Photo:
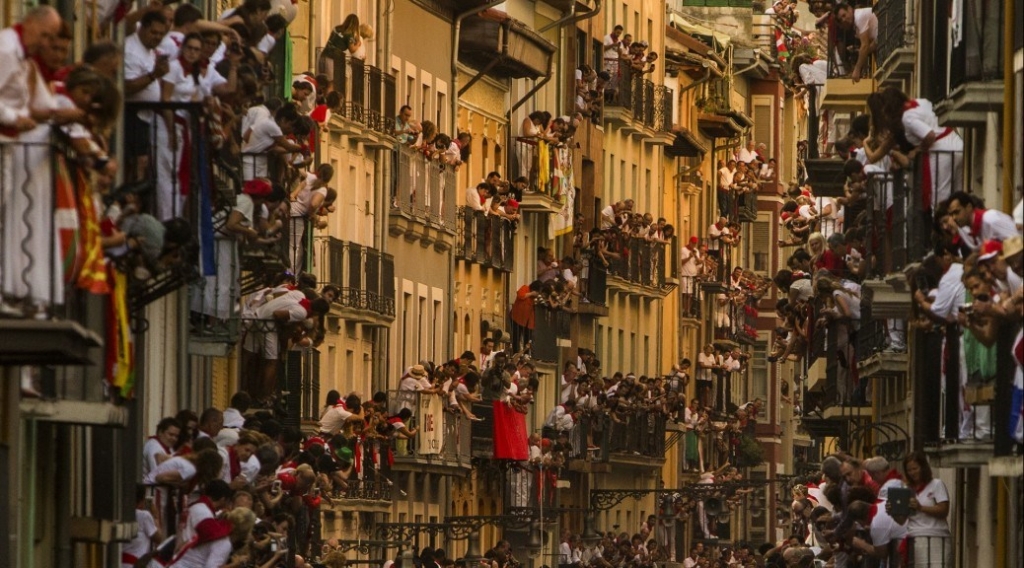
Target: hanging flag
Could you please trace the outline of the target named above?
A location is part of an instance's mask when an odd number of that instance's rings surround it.
[[[779,27],[775,27],[775,41],[777,53],[777,59],[781,61],[787,60],[789,56],[789,51],[786,39],[787,39],[785,34]]]
[[[553,154],[553,170],[555,174],[552,182],[556,199],[561,202],[561,210],[552,214],[549,220],[549,239],[571,233],[573,228],[576,188],[572,160],[572,152],[567,147],[559,147]]]
[[[75,282],[81,269],[83,261],[80,244],[80,229],[77,205],[77,194],[75,185],[72,181],[65,157],[61,152],[55,152],[55,175],[56,206],[54,216],[54,224],[57,231],[60,249],[61,267],[65,284]]]
[[[118,389],[122,397],[131,398],[134,389],[135,375],[132,338],[127,301],[127,275],[117,270],[111,265],[108,275],[112,287],[107,304],[107,312],[106,365],[106,377],[109,384]]]
[[[101,231],[91,186],[87,181],[84,170],[80,167],[76,173],[76,183],[78,198],[78,213],[80,228],[80,251],[82,259],[82,266],[76,283],[79,288],[94,294],[108,294],[110,290],[107,275],[106,263],[101,240]]]
[[[198,232],[198,240],[200,248],[200,272],[202,276],[215,276],[217,272],[213,219],[212,188],[213,182],[206,136],[201,135],[195,137],[194,149],[198,165],[199,175],[199,204],[198,217],[199,221]]]

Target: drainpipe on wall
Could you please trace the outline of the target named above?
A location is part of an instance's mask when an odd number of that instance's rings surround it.
[[[596,0],[595,5],[595,9],[578,16],[575,13],[575,2],[572,9],[568,15],[547,25],[539,30],[538,33],[542,33],[557,26],[569,23],[575,24],[581,21],[592,18],[598,15],[602,8],[602,4],[601,0]]]
[[[1015,13],[1015,1],[1009,0],[1004,3],[1005,8],[1004,27],[1004,56],[1003,83],[1004,87],[1003,114],[1003,151],[1002,162],[1003,166],[1002,177],[1002,210],[1008,213],[1012,211],[1015,204],[1013,200],[1015,167],[1014,158],[1014,142],[1017,120],[1015,116],[1016,94],[1016,85],[1014,69],[1015,17],[1022,16]]]
[[[451,86],[449,90],[451,101],[451,127],[450,131],[453,137],[457,134],[458,92],[458,50],[461,28],[461,23],[466,17],[497,6],[506,2],[508,0],[492,0],[488,4],[459,13],[455,18],[453,22],[451,47],[452,51],[451,60]]]

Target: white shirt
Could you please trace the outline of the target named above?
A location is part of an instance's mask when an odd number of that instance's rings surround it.
[[[710,367],[717,364],[717,359],[714,353],[709,355],[702,352],[698,356],[698,365],[696,373],[696,380],[707,381],[713,380],[713,371]],[[701,364],[707,365],[709,368],[701,368]]]
[[[755,152],[746,148],[740,148],[736,155],[737,162],[748,163],[748,164],[754,160],[756,156]]]
[[[181,532],[181,537],[184,542],[187,542],[196,536],[196,527],[203,521],[209,519],[213,519],[216,515],[209,505],[201,501],[197,501],[188,506],[184,527]]]
[[[220,567],[224,565],[229,561],[232,550],[231,542],[229,537],[224,537],[214,541],[197,545],[187,550],[178,561],[171,565],[172,568],[199,568]]]
[[[485,206],[481,202],[480,195],[476,187],[471,187],[466,190],[466,206],[477,211],[483,211]]]
[[[1002,241],[1011,237],[1019,235],[1013,217],[997,209],[987,209],[982,213],[979,235],[973,235],[972,226],[960,227],[959,231],[965,243],[973,250],[978,250],[985,240],[998,240]]]
[[[726,226],[719,229],[717,223],[710,226],[709,231],[710,238],[708,245],[708,249],[717,251],[722,247],[721,238],[731,234],[730,229]],[[718,237],[720,238],[713,238]]]
[[[612,205],[610,205],[601,210],[601,228],[606,229],[614,227],[615,223],[615,218],[616,214]]]
[[[267,301],[262,305],[256,308],[255,313],[257,319],[269,320],[274,318],[274,312],[280,310],[288,310],[289,322],[300,322],[308,317],[306,309],[299,303],[305,299],[305,295],[300,291],[295,290],[285,293],[284,295],[273,298]]]
[[[902,540],[907,535],[908,531],[906,527],[897,523],[885,510],[885,501],[883,500],[876,504],[876,512],[874,517],[872,518],[870,527],[871,543],[875,546],[890,546],[890,542]]]
[[[613,59],[617,60],[619,57],[619,47],[615,44],[622,39],[620,35],[617,40],[610,33],[604,37],[603,43],[604,47],[604,59]]]
[[[143,449],[143,453],[142,474],[144,479],[157,465],[156,457],[160,455],[165,455],[169,457],[173,454],[173,450],[167,450],[157,438],[151,436],[145,443]]]
[[[410,375],[401,380],[400,385],[400,390],[404,391],[413,392],[423,390],[423,385],[417,378]]]
[[[178,59],[173,59],[169,65],[169,71],[160,79],[160,83],[167,83],[174,86],[170,98],[170,102],[181,103],[195,102],[202,99],[202,90],[200,84],[196,82],[191,74],[185,71]]]
[[[728,189],[732,185],[735,173],[724,166],[718,170],[719,178],[719,189]]]
[[[223,426],[227,428],[234,428],[238,429],[244,426],[245,419],[241,412],[231,407],[227,407],[223,413]]]
[[[681,260],[682,262],[680,271],[681,276],[688,277],[694,277],[699,275],[701,271],[700,262],[700,253],[698,249],[691,250],[688,246],[683,246],[681,253]],[[693,259],[688,262],[686,261],[691,258]]]
[[[266,106],[262,105],[256,105],[249,108],[241,121],[240,133],[244,135],[253,125],[265,119],[272,119],[272,114]]]
[[[318,177],[312,173],[307,173],[301,189],[296,195],[296,199],[290,202],[290,215],[293,217],[308,217],[312,212],[311,207],[313,196],[318,194],[326,198],[327,194],[327,187],[320,187],[315,190],[312,189],[313,185],[317,183]]]
[[[160,43],[156,48],[159,53],[168,55],[173,60],[177,58],[180,50],[180,48],[185,36],[181,31],[171,30],[163,37]]]
[[[276,40],[273,35],[268,33],[260,40],[256,46],[256,49],[264,54],[269,54],[276,44]]]
[[[151,73],[156,63],[157,50],[147,49],[138,38],[137,34],[133,34],[124,40],[124,75],[125,81],[130,81]],[[161,98],[160,79],[151,82],[141,90],[134,94],[126,97],[126,101],[139,102],[159,102]]]
[[[134,538],[126,545],[122,549],[122,553],[139,558],[151,551],[151,538],[158,530],[152,514],[148,511],[143,509],[136,509],[135,514],[137,526],[137,532]],[[122,563],[123,568],[133,567],[134,564]]]
[[[878,19],[874,14],[872,8],[869,7],[865,8],[859,8],[854,11],[854,27],[858,36],[867,32],[872,40],[877,40],[878,32]]]
[[[798,70],[801,79],[805,85],[824,85],[827,78],[827,61],[823,59],[814,61],[810,64],[801,64]]]
[[[205,75],[201,75],[199,80],[200,82],[201,98],[204,98],[213,96],[213,89],[220,85],[228,83],[228,80],[216,70],[215,65],[211,60],[211,64],[207,67]]]
[[[955,320],[958,310],[958,306],[963,303],[965,295],[965,288],[962,282],[963,270],[963,264],[953,263],[942,277],[936,290],[936,295],[930,311],[936,316],[951,321]]]
[[[0,125],[12,125],[19,118],[28,117],[30,113],[29,108],[31,93],[29,82],[32,64],[27,58],[20,41],[18,34],[11,28],[0,30]]]
[[[192,479],[196,474],[196,469],[190,460],[180,457],[173,457],[163,462],[152,469],[147,476],[143,477],[143,483],[149,485],[153,485],[157,483],[156,478],[163,473],[178,472],[180,476],[181,480],[187,481]]]
[[[328,409],[320,420],[320,431],[333,433],[341,429],[344,423],[354,414],[347,410],[343,405],[339,404]]]
[[[917,106],[905,109],[902,116],[902,120],[907,139],[911,144],[918,146],[930,133],[941,134],[945,129],[939,126],[937,117],[933,110],[932,103],[926,99],[916,99]]]
[[[257,154],[265,152],[275,144],[277,138],[283,136],[283,132],[272,117],[268,117],[252,124],[248,140],[243,142],[241,150],[244,154]],[[243,176],[245,180],[267,177],[268,173],[267,155],[254,156],[250,155],[243,155]]]
[[[909,517],[906,525],[910,536],[917,537],[931,536],[936,537],[950,537],[950,531],[947,520],[918,512]],[[948,492],[943,482],[939,479],[935,478],[916,494],[916,498],[921,506],[931,507],[944,502],[949,502]]]

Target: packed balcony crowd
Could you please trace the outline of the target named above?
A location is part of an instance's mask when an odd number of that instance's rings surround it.
[[[658,58],[658,53],[649,50],[649,44],[645,41],[633,41],[632,33],[624,33],[623,25],[615,25],[611,33],[606,36],[603,41],[604,72],[608,77],[604,92],[605,98],[610,102],[618,99],[620,91],[632,89],[631,78],[654,72]]]
[[[269,411],[251,409],[251,397],[244,390],[233,395],[228,409],[208,408],[198,415],[187,409],[159,421],[154,435],[146,441],[142,451],[141,478],[136,503],[137,536],[123,549],[122,563],[125,567],[148,566],[150,560],[169,566],[252,566],[272,568],[284,566],[344,566],[344,554],[331,542],[320,542],[319,509],[367,483],[391,484],[381,473],[378,455],[364,451],[363,426],[376,428],[375,435],[389,436],[397,430],[393,423],[377,421],[376,398],[363,404],[355,394],[342,401],[337,393],[328,396],[329,405],[324,409],[324,433],[306,437],[295,427],[282,425]]]
[[[791,184],[779,220],[788,234],[778,245],[791,250],[786,265],[773,280],[784,296],[776,305],[780,324],[770,361],[826,355],[814,339],[825,336],[827,355],[838,362],[835,401],[845,405],[865,405],[871,398],[865,381],[859,380],[857,363],[880,351],[906,352],[908,326],[926,332],[954,332],[960,341],[944,346],[943,385],[960,385],[946,396],[958,396],[961,414],[944,418],[945,423],[959,423],[960,439],[987,440],[992,438],[991,409],[1000,351],[1012,351],[1020,345],[1021,298],[1021,203],[1012,214],[989,207],[964,185],[964,142],[955,128],[940,126],[931,100],[912,98],[892,86],[867,96],[868,113],[851,116],[846,133],[823,150],[841,158],[845,183],[841,197],[817,197],[809,184]],[[914,299],[909,321],[899,318],[875,321],[869,315],[863,282],[903,272]],[[860,26],[874,14],[840,3],[829,13],[838,26]],[[1010,416],[1019,442],[1019,408]],[[1011,345],[998,343],[998,334],[1018,337]],[[1005,372],[1021,375],[1021,358],[1016,356],[1015,369]],[[859,59],[846,65],[855,71],[866,64]],[[950,352],[966,364],[951,364]]]
[[[945,484],[934,476],[925,453],[915,452],[903,458],[901,468],[879,455],[862,460],[842,453],[826,457],[821,464],[821,470],[793,484],[789,519],[779,518],[779,524],[788,528],[789,537],[768,554],[779,555],[787,562],[778,566],[811,566],[810,559],[846,566],[886,565],[890,566],[933,567],[947,566],[953,563],[952,537],[947,519],[953,505]],[[808,559],[806,564],[790,564],[790,558]]]

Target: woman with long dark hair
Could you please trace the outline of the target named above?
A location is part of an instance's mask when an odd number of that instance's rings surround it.
[[[952,562],[951,534],[947,520],[950,507],[949,495],[945,485],[940,479],[934,478],[930,465],[924,452],[918,451],[909,455],[903,463],[907,486],[915,492],[915,496],[910,499],[911,514],[906,523],[911,544],[910,548],[911,554],[909,566],[935,568],[950,566]]]

